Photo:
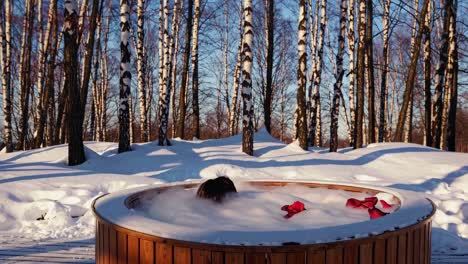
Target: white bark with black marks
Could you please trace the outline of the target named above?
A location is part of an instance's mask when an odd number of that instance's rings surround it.
[[[344,76],[343,62],[343,58],[345,45],[346,23],[346,0],[341,0],[340,11],[341,9],[340,24],[340,34],[338,38],[338,51],[336,55],[336,81],[334,85],[334,94],[332,100],[331,116],[330,139],[330,152],[336,152],[338,147],[338,125],[339,111],[340,101],[342,97],[342,92],[341,92],[343,76]]]
[[[327,0],[321,0],[320,9],[320,23],[318,35],[318,44],[317,55],[315,58],[316,62],[315,63],[316,67],[313,69],[314,73],[312,74],[313,78],[312,83],[313,85],[312,94],[308,96],[310,97],[310,101],[309,126],[309,133],[308,138],[309,142],[309,146],[320,146],[321,144],[320,140],[321,128],[317,129],[320,124],[318,119],[320,115],[320,92],[321,78],[323,59],[323,51],[325,36],[325,31],[327,20],[327,15],[326,10]]]
[[[242,145],[242,151],[248,155],[253,155],[253,138],[254,130],[253,121],[254,109],[252,95],[252,84],[251,73],[253,57],[252,54],[253,30],[252,20],[253,13],[251,0],[244,0],[244,36],[242,56],[243,59],[242,64],[242,75],[243,79],[242,83],[243,117],[242,122],[243,126]]]
[[[131,149],[130,144],[130,106],[129,102],[131,79],[130,67],[131,53],[129,48],[130,44],[129,42],[130,34],[130,9],[128,0],[120,0],[120,13],[121,45],[120,78],[119,108],[119,143],[118,152],[120,153],[132,150]]]
[[[148,136],[147,107],[146,105],[147,101],[146,96],[147,92],[146,85],[146,61],[145,38],[145,31],[144,27],[146,6],[145,7],[146,0],[138,0],[137,9],[137,45],[136,49],[137,57],[137,68],[138,88],[139,96],[140,118],[140,139],[143,143],[148,141]]]
[[[4,29],[0,24],[0,51],[2,58],[1,65],[2,63],[2,80],[3,102],[3,109],[5,137],[5,148],[7,153],[11,152],[13,151],[12,132],[12,104],[11,97],[12,99],[11,78],[11,29],[12,7],[12,0],[4,0],[4,8],[0,8],[0,14],[4,14],[5,20],[5,25]]]

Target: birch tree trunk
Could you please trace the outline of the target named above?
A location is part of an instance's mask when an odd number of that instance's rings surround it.
[[[411,91],[413,91],[416,72],[416,68],[419,55],[423,28],[423,21],[427,13],[429,0],[424,0],[423,5],[418,21],[420,21],[419,26],[415,40],[414,51],[412,55],[411,62],[409,69],[408,76],[405,82],[405,88],[403,100],[399,115],[397,126],[395,133],[394,141],[400,141],[402,137],[403,133],[403,129],[406,119],[406,114],[408,110],[408,106],[411,98]]]
[[[388,82],[388,70],[390,57],[389,46],[389,21],[391,0],[383,0],[383,11],[384,13],[382,19],[383,29],[382,38],[383,46],[382,51],[383,63],[381,75],[380,105],[379,116],[378,142],[383,142],[385,137],[386,119],[385,113],[387,106]]]
[[[182,76],[179,95],[179,113],[178,122],[177,137],[182,138],[180,139],[185,139],[185,128],[186,106],[187,86],[189,68],[190,48],[191,44],[192,32],[193,0],[188,0],[188,8],[186,20],[185,45],[183,63]]]
[[[69,116],[67,124],[68,128],[68,165],[71,166],[78,165],[82,163],[86,160],[84,151],[83,138],[83,127],[80,119],[81,115],[81,103],[79,85],[79,80],[77,75],[78,69],[78,48],[79,44],[77,42],[78,16],[75,1],[73,0],[65,0],[64,39],[64,59],[65,81],[64,90],[68,90],[68,95],[74,100],[68,100],[67,103],[68,116]]]
[[[334,85],[334,93],[332,101],[331,115],[330,138],[330,152],[336,152],[338,147],[338,124],[339,112],[340,100],[342,97],[342,92],[341,92],[343,76],[344,76],[343,63],[343,58],[345,42],[346,26],[346,0],[341,0],[341,4],[340,9],[341,9],[340,24],[340,34],[338,38],[338,50],[336,56],[336,81]]]
[[[348,9],[348,43],[349,65],[349,101],[350,117],[351,121],[350,124],[351,135],[350,146],[354,146],[355,130],[355,112],[356,114],[355,105],[355,97],[354,99],[355,91],[356,70],[355,63],[355,19],[354,15],[355,5],[355,0],[349,0]]]
[[[297,106],[296,111],[297,129],[297,133],[299,141],[299,145],[302,149],[307,150],[308,148],[307,121],[306,100],[306,91],[307,57],[307,53],[306,49],[307,43],[306,39],[307,37],[307,21],[306,17],[307,13],[306,4],[306,0],[299,0],[299,13],[298,36],[298,53],[299,63],[297,73],[298,90],[297,95]]]
[[[412,141],[412,126],[413,124],[412,119],[413,115],[414,95],[414,86],[411,91],[410,100],[408,108],[406,115],[405,130],[404,143],[408,143]],[[413,57],[416,34],[416,30],[418,23],[417,19],[419,11],[419,0],[414,0],[413,5],[413,9],[415,10],[414,15],[413,26],[411,32],[411,57]]]
[[[164,49],[165,48],[164,44],[164,33],[167,26],[165,23],[164,16],[165,16],[164,9],[167,4],[167,0],[159,0],[159,16],[158,45],[158,93],[159,97],[158,106],[156,116],[159,120],[159,113],[161,105],[161,101],[163,97],[164,79],[165,56]]]
[[[327,21],[326,12],[326,8],[327,0],[321,0],[320,11],[321,15],[320,26],[318,41],[318,47],[316,60],[315,67],[313,75],[313,89],[310,101],[309,126],[309,133],[308,138],[310,146],[320,145],[320,136],[318,137],[316,136],[321,134],[321,128],[317,130],[318,122],[318,117],[320,114],[321,109],[319,108],[320,100],[320,91],[321,77],[323,58],[323,53],[324,39],[325,29]]]
[[[159,98],[159,102],[160,102],[158,115],[159,123],[159,139],[158,144],[161,146],[167,145],[171,145],[170,141],[169,141],[167,136],[169,113],[169,107],[171,91],[172,84],[171,73],[174,57],[173,59],[174,47],[174,40],[173,36],[169,36],[168,29],[166,25],[168,24],[168,8],[167,3],[168,2],[164,1],[165,6],[164,11],[165,14],[164,19],[165,28],[164,31],[164,45],[165,49],[164,56],[165,65],[164,70],[164,83],[163,92]],[[176,29],[178,8],[178,1],[176,0],[174,2],[172,22],[171,31],[172,35]]]
[[[194,6],[195,10],[193,26],[192,41],[192,72],[193,70],[192,77],[192,108],[193,114],[192,121],[192,129],[193,137],[200,139],[200,124],[199,101],[199,91],[198,68],[198,36],[200,13],[200,0],[194,0]]]
[[[267,131],[271,134],[271,108],[273,89],[272,85],[273,83],[273,73],[274,51],[274,28],[274,11],[275,13],[274,2],[276,0],[265,0],[265,10],[267,14],[266,27],[266,83],[265,90],[264,113],[264,124]]]
[[[96,17],[98,16],[98,12],[100,3],[100,0],[93,0],[93,5],[91,13],[91,17],[89,19],[89,28],[88,37],[85,46],[85,52],[82,73],[80,95],[81,99],[81,122],[83,125],[85,111],[87,102],[87,98],[89,89],[89,84],[91,73],[91,67],[94,50],[95,33],[97,24],[96,21]]]
[[[225,19],[224,24],[225,22],[224,29],[225,33],[223,42],[223,67],[224,69],[223,76],[224,84],[223,82],[225,96],[224,94],[224,96],[226,105],[227,115],[228,119],[230,116],[229,87],[228,64],[229,48],[229,27],[230,29],[229,20],[229,1],[225,0],[225,4],[224,17]],[[229,119],[226,124],[229,126]]]
[[[11,78],[11,29],[12,7],[12,0],[5,0],[4,3],[4,10],[0,9],[0,14],[4,14],[5,20],[5,25],[4,29],[0,24],[0,44],[1,54],[3,59],[2,64],[2,79],[3,101],[4,129],[5,131],[5,148],[7,153],[13,152],[12,131],[12,104],[11,97],[12,99]]]
[[[450,16],[449,15],[449,10],[447,7],[449,4],[450,0],[445,0],[441,2],[442,10],[442,15],[444,22],[443,28],[440,39],[439,46],[440,53],[439,54],[439,60],[437,68],[435,72],[435,82],[434,95],[432,99],[433,102],[432,117],[433,147],[440,148],[441,140],[442,113],[443,107],[443,91],[444,77],[447,64],[448,56],[448,32]]]
[[[367,28],[366,33],[366,42],[367,64],[368,92],[367,94],[368,108],[368,127],[369,143],[376,143],[375,132],[375,89],[374,72],[373,39],[373,0],[367,0],[367,20],[366,24]]]
[[[447,96],[444,99],[444,109],[442,119],[441,149],[446,149],[450,151],[455,151],[455,131],[456,119],[457,97],[457,79],[455,70],[458,71],[458,67],[456,35],[456,22],[457,0],[450,0],[450,14],[448,38],[449,46],[448,58],[445,83],[445,88]]]
[[[432,10],[431,9],[432,5],[430,1],[427,14],[424,23],[424,78],[425,110],[425,142],[424,140],[426,146],[432,146],[431,116],[432,116],[431,110],[431,69],[432,65],[431,58],[432,60],[431,43],[431,29],[432,27],[431,22],[431,18]]]
[[[39,65],[37,83],[37,89],[38,97],[35,111],[34,128],[34,137],[33,148],[37,148],[41,147],[43,140],[45,121],[45,113],[41,110],[43,110],[44,96],[43,97],[46,72],[46,63],[48,55],[50,34],[51,32],[51,14],[53,7],[51,3],[49,6],[49,19],[46,28],[45,35],[43,30],[42,7],[43,2],[44,1],[40,0],[38,7],[38,15],[39,37],[39,57],[38,61]]]
[[[451,27],[452,39],[449,35],[449,41],[452,48],[453,46],[453,53],[449,54],[449,58],[452,58],[453,62],[453,69],[448,72],[453,72],[451,77],[452,81],[450,86],[451,92],[451,97],[449,111],[447,131],[447,151],[456,151],[456,116],[457,110],[458,88],[458,42],[456,26],[458,4],[458,0],[453,0],[453,6],[452,11],[453,13],[451,22]]]
[[[357,80],[356,103],[356,117],[355,121],[354,148],[362,148],[363,144],[363,130],[364,108],[364,96],[365,74],[365,34],[366,12],[366,0],[359,0],[359,13],[358,36],[359,34],[357,57]]]
[[[126,152],[131,150],[130,143],[130,114],[129,103],[131,79],[130,67],[131,53],[129,49],[130,25],[130,9],[128,0],[120,0],[120,13],[121,45],[120,80],[120,93],[119,97],[120,101],[119,112],[119,142],[118,153]]]
[[[177,114],[178,112],[176,108],[176,104],[177,80],[178,65],[177,63],[178,59],[179,47],[179,30],[181,23],[181,17],[184,4],[183,0],[180,5],[181,5],[177,14],[178,18],[175,27],[175,31],[171,34],[173,34],[174,44],[174,54],[172,58],[171,81],[172,79],[171,97],[172,121],[172,131],[171,135],[174,139],[176,136]]]
[[[148,141],[148,129],[146,105],[146,84],[145,80],[146,76],[146,64],[145,39],[144,23],[145,21],[145,0],[138,0],[137,11],[137,67],[139,99],[140,107],[140,139],[143,143]]]
[[[252,97],[252,84],[251,73],[253,57],[252,54],[253,30],[252,23],[253,19],[252,18],[253,13],[251,0],[244,0],[244,30],[242,58],[243,58],[242,65],[242,74],[243,78],[242,85],[243,113],[243,121],[242,150],[245,154],[252,156],[254,151],[253,146],[253,138],[254,130],[253,121],[254,109]]]
[[[55,76],[56,58],[58,51],[58,31],[57,8],[57,0],[52,0],[50,3],[52,11],[52,16],[49,15],[49,20],[51,20],[51,30],[49,50],[49,58],[47,66],[47,75],[45,85],[45,90],[43,98],[42,112],[45,117],[44,122],[48,119],[47,134],[47,140],[46,145],[50,146],[54,143],[52,142],[53,136],[54,113],[55,107],[54,92]]]
[[[29,98],[31,87],[31,80],[29,75],[31,68],[31,56],[33,32],[34,25],[35,7],[34,0],[28,0],[26,4],[26,9],[24,17],[22,43],[21,41],[19,80],[20,80],[19,105],[19,113],[18,136],[18,141],[16,149],[21,150],[26,150],[26,142],[28,130],[29,108]]]
[[[240,9],[239,28],[240,36],[236,64],[234,72],[234,76],[233,85],[231,105],[229,120],[229,132],[230,136],[237,134],[238,130],[236,125],[238,121],[239,116],[238,115],[238,100],[239,102],[238,96],[241,73],[242,56],[243,40],[243,28],[242,26],[244,22],[243,10],[243,6],[244,5],[240,4]]]

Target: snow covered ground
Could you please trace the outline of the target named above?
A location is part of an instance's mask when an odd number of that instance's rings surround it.
[[[7,154],[0,152],[0,240],[21,237],[29,239],[74,238],[88,238],[94,236],[94,217],[89,209],[93,199],[99,195],[133,187],[194,179],[209,178],[221,175],[242,179],[292,179],[348,182],[387,186],[424,193],[437,204],[438,208],[433,224],[433,253],[468,254],[468,154],[444,152],[418,145],[394,143],[374,144],[360,150],[342,149],[338,154],[315,148],[307,152],[302,150],[295,144],[286,145],[272,138],[262,130],[255,135],[255,157],[250,157],[240,152],[240,136],[218,140],[190,141],[173,140],[173,147],[159,147],[154,143],[132,144],[133,151],[117,155],[117,143],[86,142],[88,162],[71,168],[65,165],[67,149],[64,145],[30,151]]]

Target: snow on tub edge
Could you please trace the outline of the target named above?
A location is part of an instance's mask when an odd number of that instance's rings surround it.
[[[277,179],[268,180],[267,179],[246,181],[255,183],[268,182],[295,183],[307,183],[348,186],[369,189],[394,195],[400,200],[400,208],[392,213],[381,218],[355,223],[328,227],[296,230],[259,232],[247,231],[247,232],[223,230],[202,230],[185,226],[177,226],[146,217],[136,210],[130,209],[125,205],[129,197],[134,194],[151,189],[158,189],[164,187],[173,187],[201,183],[202,181],[191,181],[163,184],[156,187],[148,188],[148,186],[129,189],[105,195],[96,199],[93,204],[93,209],[96,216],[108,222],[123,228],[153,236],[175,240],[212,244],[225,245],[264,246],[280,246],[287,242],[292,242],[304,245],[323,243],[329,243],[346,240],[364,238],[389,232],[404,228],[433,217],[436,208],[434,204],[421,193],[372,185],[327,181],[275,180]]]

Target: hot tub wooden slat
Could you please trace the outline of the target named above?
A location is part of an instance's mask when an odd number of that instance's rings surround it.
[[[156,263],[159,264],[172,264],[173,262],[173,254],[172,249],[173,251],[172,245],[164,243],[156,243]]]
[[[348,264],[357,264],[358,262],[359,249],[358,245],[354,244],[350,244],[349,246],[345,246],[344,251],[344,263]]]
[[[397,258],[397,237],[388,237],[386,243],[386,264],[396,264]]]
[[[407,256],[406,263],[410,264],[411,263],[415,263],[413,262],[414,250],[414,239],[413,230],[410,230],[407,234]]]
[[[397,263],[402,263],[402,264],[406,263],[407,253],[407,246],[406,248],[407,242],[407,234],[406,232],[399,235],[397,241],[398,245],[397,246]]]
[[[269,254],[268,258],[270,262],[268,263],[275,264],[285,264],[286,262],[286,254],[284,253],[273,253]]]
[[[326,263],[329,264],[342,264],[343,262],[343,248],[341,247],[337,247],[333,248],[327,249],[326,254]]]
[[[192,264],[210,264],[211,262],[211,252],[207,250],[192,249]]]
[[[118,253],[117,246],[117,232],[114,230],[110,228],[109,229],[109,255],[109,263],[117,263],[117,251]]]
[[[104,237],[103,235],[104,247],[103,249],[104,251],[104,263],[106,264],[110,263],[110,238],[109,233],[110,227],[106,225],[105,224],[103,229]]]
[[[242,253],[240,253],[226,252],[225,257],[225,263],[228,264],[243,264],[244,262],[244,254]]]
[[[139,240],[137,237],[131,236],[129,235],[127,239],[128,255],[128,263],[139,263]]]
[[[420,257],[419,262],[420,264],[424,264],[425,262],[426,251],[425,253],[426,245],[426,239],[427,241],[426,232],[426,225],[424,225],[424,228],[421,228],[420,233],[421,238],[420,243],[420,247],[419,249],[420,253]]]
[[[323,248],[317,248],[309,249],[307,253],[307,263],[310,264],[321,263],[325,263],[326,250],[322,247]]]
[[[127,235],[123,233],[119,232],[118,233],[117,243],[118,253],[118,264],[126,264],[127,262]]]
[[[413,238],[414,242],[413,253],[413,259],[412,263],[417,264],[419,263],[420,253],[420,231],[421,230],[417,229],[413,231]]]
[[[368,243],[360,245],[359,250],[359,263],[362,264],[372,264],[373,262],[373,244],[371,243]]]
[[[247,253],[246,256],[246,264],[265,264],[266,260],[266,256],[265,253]]]
[[[426,256],[425,263],[430,263],[431,253],[431,233],[432,223],[430,222],[426,224],[427,228],[427,242],[426,249],[428,253]]]
[[[95,227],[96,225],[95,240],[96,240],[95,245],[95,258],[96,262],[100,262],[100,257],[101,253],[100,248],[100,227],[100,223],[96,218]]]
[[[174,247],[174,264],[181,264],[190,263],[191,261],[191,249],[186,247]]]
[[[374,242],[373,251],[374,254],[373,263],[385,263],[386,257],[386,241],[382,239],[378,239]]]
[[[144,239],[140,239],[140,248],[139,246],[140,258],[139,263],[144,264],[153,264],[154,262],[154,243],[155,242]]]
[[[224,264],[224,254],[225,253],[221,252],[212,251],[211,254],[211,258],[212,264]]]
[[[301,263],[305,263],[306,257],[306,253],[304,252],[298,252],[296,253],[287,253],[287,262],[288,264]]]

